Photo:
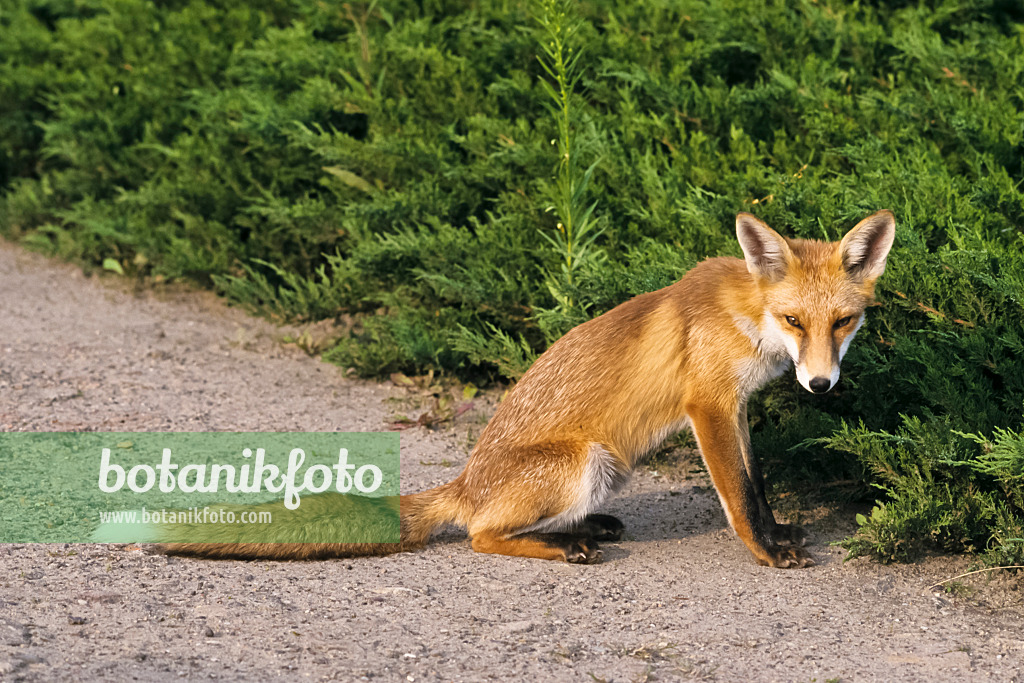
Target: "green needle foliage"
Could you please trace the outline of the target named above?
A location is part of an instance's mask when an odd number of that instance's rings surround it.
[[[593,218],[596,200],[588,205],[586,192],[598,161],[582,171],[579,160],[585,149],[578,128],[586,124],[579,96],[575,92],[583,75],[581,61],[584,51],[576,44],[583,21],[576,15],[575,3],[571,0],[543,0],[537,6],[537,20],[542,28],[540,64],[551,80],[539,80],[549,100],[546,106],[556,122],[558,162],[554,183],[545,192],[552,204],[546,210],[554,212],[558,219],[554,235],[543,230],[540,234],[552,246],[560,261],[560,275],[548,274],[548,288],[558,307],[557,313],[564,318],[578,317],[583,322],[585,310],[577,310],[578,302],[573,292],[578,280],[577,273],[586,265],[593,265],[601,259],[593,243],[602,232]],[[555,338],[567,330],[561,328]]]
[[[0,233],[38,249],[129,276],[194,280],[274,319],[311,322],[346,315],[360,323],[324,357],[364,374],[441,371],[476,380],[515,378],[562,332],[636,294],[668,285],[702,258],[740,254],[732,229],[736,211],[752,211],[788,236],[835,239],[867,213],[889,207],[898,217],[897,240],[874,307],[844,363],[841,384],[825,397],[811,396],[788,375],[765,389],[750,408],[755,443],[775,483],[875,503],[848,549],[884,560],[903,560],[927,549],[984,553],[989,562],[1024,562],[1024,448],[1024,9],[1005,0],[626,2],[392,0],[386,3],[73,0],[0,0]]]

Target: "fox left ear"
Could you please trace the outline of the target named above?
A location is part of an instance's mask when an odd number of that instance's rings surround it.
[[[887,256],[894,241],[895,227],[895,218],[890,210],[882,210],[866,218],[860,222],[845,235],[840,244],[840,251],[846,271],[852,276],[861,280],[875,280],[882,274],[885,268]]]

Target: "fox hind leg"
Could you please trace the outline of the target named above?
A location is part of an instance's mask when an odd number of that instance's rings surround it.
[[[621,539],[625,525],[615,516],[600,514],[590,514],[567,532],[528,532],[507,537],[479,532],[473,537],[473,547],[475,551],[560,560],[571,563],[592,564],[600,562],[604,556],[597,541],[615,541]]]
[[[487,531],[473,534],[472,545],[475,552],[488,553],[562,561],[581,564],[595,564],[602,560],[603,554],[596,542],[591,538],[574,533],[546,533],[532,532],[509,536]]]
[[[611,516],[592,513],[606,498],[623,484],[627,477],[626,467],[606,449],[594,443],[542,443],[505,454],[505,462],[518,464],[515,479],[501,486],[486,485],[479,487],[492,491],[486,500],[476,502],[476,510],[468,525],[473,549],[480,552],[539,558],[587,564],[599,562],[603,556],[596,541],[619,539],[623,529],[622,522]],[[486,477],[486,471],[471,475]]]

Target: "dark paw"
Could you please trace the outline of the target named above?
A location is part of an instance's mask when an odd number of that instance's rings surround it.
[[[806,545],[808,540],[807,532],[801,527],[796,525],[778,524],[772,529],[771,536],[772,540],[776,545],[785,546],[797,546],[801,547]]]
[[[575,531],[583,535],[598,541],[617,541],[621,539],[624,531],[624,524],[617,518],[611,515],[597,514],[590,514],[579,525]]]
[[[759,563],[778,568],[801,568],[815,566],[815,561],[811,556],[804,548],[797,546],[778,546],[768,549],[769,558],[766,562],[759,559]]]
[[[601,562],[603,557],[603,553],[595,542],[590,539],[581,539],[569,542],[564,550],[566,561],[570,563],[583,564],[596,564]]]

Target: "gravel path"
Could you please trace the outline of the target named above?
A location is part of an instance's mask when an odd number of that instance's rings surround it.
[[[965,558],[936,558],[913,565],[887,567],[861,560],[843,564],[843,551],[827,545],[850,531],[847,522],[816,522],[811,528],[818,566],[801,571],[760,568],[727,528],[715,494],[700,477],[642,470],[607,508],[626,522],[630,540],[605,546],[605,563],[588,567],[474,554],[459,530],[445,531],[424,551],[387,557],[302,563],[207,561],[163,557],[133,547],[90,545],[0,545],[0,681],[13,680],[466,680],[627,681],[697,679],[728,681],[1024,681],[1024,592],[1019,579],[972,580],[959,597],[933,592],[932,585],[967,569]],[[122,279],[85,277],[79,270],[0,243],[0,430],[105,430],[377,430],[412,407],[404,389],[350,380],[341,370],[279,344],[281,332],[202,293],[135,291]],[[403,490],[419,490],[454,478],[491,407],[487,399],[442,432],[415,427],[402,433]]]

